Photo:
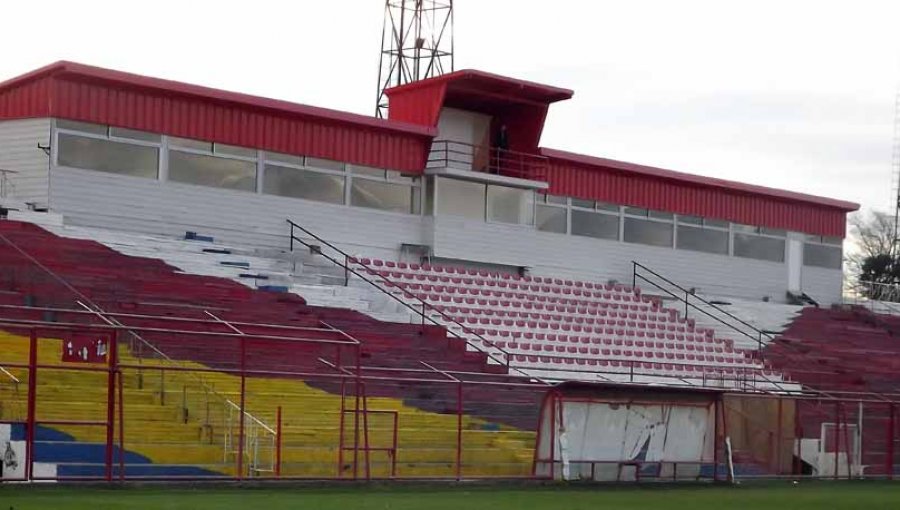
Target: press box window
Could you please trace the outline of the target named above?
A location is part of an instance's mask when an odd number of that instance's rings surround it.
[[[282,166],[267,164],[265,170],[263,188],[263,192],[269,194],[339,204],[344,204],[344,194],[345,178],[341,176]]]
[[[58,133],[58,153],[57,162],[59,166],[85,169],[117,174],[156,179],[158,175],[159,149],[155,147],[130,144],[91,137],[85,137],[67,133]]]

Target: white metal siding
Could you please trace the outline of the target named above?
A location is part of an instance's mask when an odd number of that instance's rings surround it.
[[[391,213],[246,192],[218,189],[68,168],[53,168],[52,210],[64,215],[68,224],[165,235],[182,235],[189,230],[215,236],[225,242],[271,248],[286,248],[288,244],[288,218],[352,252],[396,259],[401,243],[421,244],[422,217]]]
[[[50,120],[46,118],[4,121],[0,122],[0,168],[14,171],[19,173],[9,176],[13,186],[9,197],[22,202],[34,202],[40,205],[48,205],[48,166],[49,158],[37,145],[49,146],[50,128]]]
[[[802,271],[802,277],[801,290],[822,304],[829,304],[839,302],[842,294],[842,270],[838,269],[831,269],[808,266],[803,266]]]

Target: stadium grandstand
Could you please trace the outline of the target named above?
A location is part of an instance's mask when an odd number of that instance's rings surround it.
[[[541,147],[540,138],[552,104],[572,99],[572,90],[465,69],[390,88],[387,118],[368,117],[61,61],[0,84],[0,445],[5,445],[2,480],[439,479],[520,478],[609,481],[727,479],[744,476],[890,477],[896,469],[897,336],[900,318],[842,300],[842,252],[847,214],[859,208],[853,203]]]

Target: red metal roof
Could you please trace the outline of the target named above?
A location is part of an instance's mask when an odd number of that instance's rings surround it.
[[[63,61],[58,62],[0,84],[0,119],[47,116],[99,123],[288,153],[307,155],[411,172],[422,172],[435,129],[427,126],[381,119],[155,78]]]
[[[610,159],[590,156],[553,149],[541,148],[541,154],[555,160],[576,163],[601,170],[611,169],[703,187],[716,188],[750,194],[764,195],[788,201],[797,201],[839,209],[848,212],[859,210],[859,204],[851,202],[762,186],[680,172]]]
[[[405,94],[411,91],[443,85],[447,85],[449,90],[460,93],[470,91],[484,98],[490,95],[504,102],[527,102],[548,104],[562,100],[570,99],[574,94],[573,90],[503,76],[471,69],[464,69],[439,76],[406,84],[386,90],[386,94],[391,98],[395,96]]]

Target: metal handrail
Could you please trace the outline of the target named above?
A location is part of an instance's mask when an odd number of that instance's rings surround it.
[[[767,333],[707,300],[693,293],[689,290],[663,276],[637,261],[632,261],[633,267],[633,277],[632,286],[636,287],[638,278],[644,281],[683,303],[685,307],[684,318],[688,318],[690,307],[700,312],[719,323],[724,325],[756,342],[758,346],[760,356],[762,358],[763,336],[771,341],[775,339],[771,334]],[[754,335],[696,305],[690,301],[691,297],[721,313],[753,331]],[[684,295],[677,294],[639,273],[639,268],[647,272],[679,290]]]
[[[319,250],[317,253],[345,270],[345,285],[349,280],[349,273],[353,274],[401,304],[421,317],[424,325],[426,319],[435,325],[444,327],[448,333],[462,340],[495,361],[530,378],[531,375],[510,367],[511,355],[504,349],[444,313],[425,301],[409,292],[406,288],[390,280],[349,254],[305,228],[287,218],[287,223],[291,226],[290,239],[290,249],[293,253],[294,240],[313,250],[313,245],[294,235],[295,228],[300,230],[317,241],[336,251],[344,257],[344,264]],[[476,337],[489,346],[502,353],[505,361],[496,358],[489,352],[435,320],[424,312],[427,310],[440,315],[442,319],[461,328],[464,332]],[[351,262],[366,269],[368,273],[379,277],[387,287],[395,287],[401,290],[405,296],[418,302],[421,306],[422,311],[401,299],[380,285],[349,266]]]
[[[543,156],[489,146],[478,145],[450,140],[435,140],[432,144],[428,159],[428,164],[449,167],[463,167],[468,170],[479,171],[499,175],[510,175],[526,179],[543,178],[549,166],[549,158]]]

